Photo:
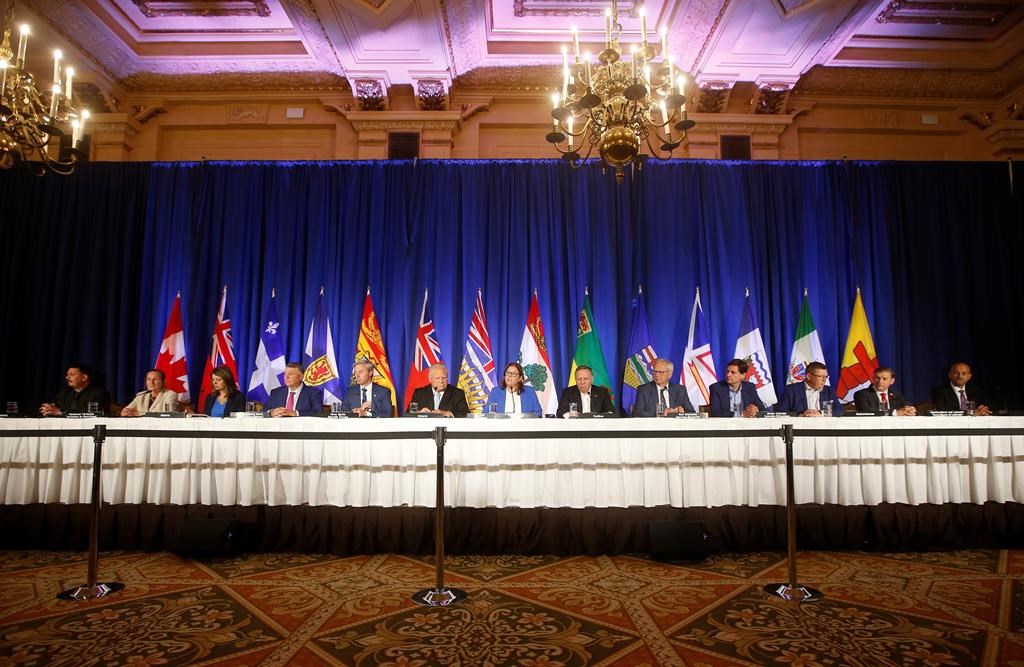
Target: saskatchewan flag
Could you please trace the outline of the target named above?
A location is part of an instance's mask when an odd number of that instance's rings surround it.
[[[810,310],[808,296],[805,290],[787,374],[787,385],[803,381],[806,375],[806,365],[814,361],[824,363],[824,358],[820,341]]]
[[[584,365],[590,366],[593,370],[595,384],[612,390],[607,368],[598,336],[594,326],[593,312],[589,301],[589,291],[585,290],[584,306],[579,316],[576,344],[570,371],[569,386],[575,386],[575,373],[578,367]]]

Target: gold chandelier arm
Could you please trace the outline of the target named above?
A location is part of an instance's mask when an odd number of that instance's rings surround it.
[[[0,39],[0,60],[7,60],[9,63],[13,61],[14,55],[11,46],[10,37],[13,26],[13,12],[14,0],[4,0],[5,4],[5,9],[2,23],[0,23],[3,33]]]

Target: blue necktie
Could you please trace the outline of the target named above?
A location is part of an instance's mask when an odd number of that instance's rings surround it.
[[[368,399],[368,388],[364,387],[362,389],[362,403],[366,403]]]

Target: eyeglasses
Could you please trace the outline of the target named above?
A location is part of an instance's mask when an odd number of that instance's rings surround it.
[[[515,371],[507,371],[503,374],[508,377],[517,377],[521,375],[519,372]]]
[[[820,374],[808,373],[808,377],[812,377],[820,379],[826,379],[830,376],[826,373],[824,374]]]
[[[670,374],[674,371],[670,370],[652,370],[653,374]]]

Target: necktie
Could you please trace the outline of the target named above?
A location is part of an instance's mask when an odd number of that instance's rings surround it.
[[[364,387],[362,389],[362,403],[366,403],[368,400],[368,388]]]
[[[663,411],[668,408],[667,389],[668,388],[662,387],[660,391],[660,401],[659,401]]]
[[[434,409],[439,409],[439,405],[441,400],[442,394],[439,393],[435,391],[434,394]]]
[[[880,394],[880,402],[882,410],[888,413],[889,411],[889,404],[887,392],[883,392],[885,393]]]
[[[286,410],[293,410],[295,402],[295,392],[289,392],[289,394],[286,406]]]
[[[959,391],[960,398],[959,405],[962,410],[966,410],[967,406],[967,399],[965,390],[961,389]]]

